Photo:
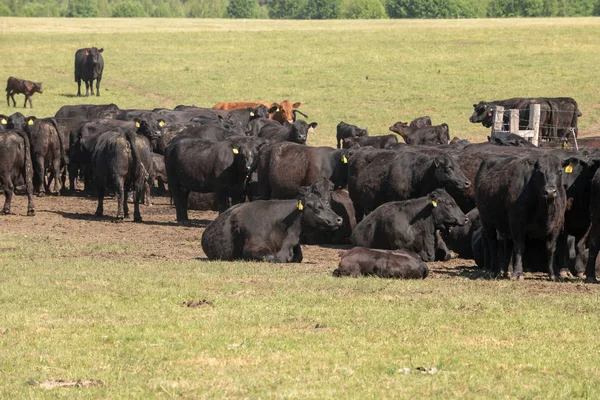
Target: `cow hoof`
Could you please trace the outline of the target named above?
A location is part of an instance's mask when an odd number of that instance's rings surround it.
[[[561,270],[559,274],[559,278],[562,279],[574,279],[574,277],[570,271],[566,270]]]
[[[94,215],[96,217],[101,217],[103,216],[103,212],[99,211],[96,211]]]
[[[33,210],[28,210],[27,215],[28,216],[35,216],[35,211]]]
[[[586,283],[595,284],[600,283],[594,278],[596,277],[586,277],[584,282]]]
[[[510,276],[510,280],[517,281],[523,281],[524,279],[523,275],[519,273],[520,274],[513,274]]]
[[[45,193],[40,191],[37,195],[37,197],[45,197],[46,194]]]
[[[134,220],[133,221],[137,223],[139,223],[143,222],[142,218],[140,217],[134,217]]]
[[[584,280],[586,277],[584,273],[577,273],[576,277],[579,279],[580,279]]]

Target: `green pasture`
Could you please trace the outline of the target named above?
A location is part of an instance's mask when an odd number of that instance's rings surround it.
[[[405,121],[423,115],[430,115],[434,123],[448,122],[452,135],[475,140],[484,140],[487,130],[468,121],[474,102],[511,97],[568,96],[575,98],[584,114],[579,123],[583,129],[598,128],[600,109],[597,94],[600,59],[600,18],[558,19],[403,21],[394,20],[360,21],[316,21],[145,19],[38,19],[0,18],[0,82],[12,75],[44,83],[45,93],[33,96],[34,115],[52,116],[61,105],[70,104],[114,102],[123,108],[173,107],[179,104],[192,104],[209,107],[218,101],[237,100],[290,100],[303,102],[301,109],[320,125],[309,144],[332,145],[337,123],[342,120],[368,128],[372,134],[388,133],[388,126],[399,120]],[[88,99],[74,98],[73,60],[75,49],[93,45],[104,48],[105,69],[100,98]],[[14,112],[3,104],[0,113]]]
[[[469,262],[446,275],[419,281],[332,278],[337,259],[333,250],[331,260],[293,265],[165,259],[129,244],[98,241],[92,245],[69,240],[45,224],[26,235],[8,232],[0,217],[0,399],[53,398],[127,399],[172,398],[291,398],[300,399],[597,398],[600,392],[599,287],[580,283],[554,283],[530,279],[520,282],[481,279]],[[446,21],[240,21],[214,20],[97,20],[0,18],[0,81],[11,75],[44,82],[45,93],[33,95],[34,116],[52,116],[62,104],[115,103],[124,108],[171,107],[181,103],[208,106],[222,100],[302,100],[301,110],[320,125],[308,144],[334,145],[335,127],[340,120],[368,127],[372,133],[386,133],[390,123],[429,114],[435,123],[448,122],[452,134],[481,141],[488,131],[467,121],[475,101],[516,96],[573,96],[584,113],[579,125],[590,133],[599,128],[600,19],[566,19]],[[100,98],[77,98],[73,75],[74,50],[90,45],[103,46],[106,66]],[[103,386],[46,390],[27,381],[99,379]],[[194,308],[182,307],[182,301],[207,299],[210,303]],[[115,226],[115,235],[126,237],[128,222]],[[95,221],[85,221],[93,238]],[[0,114],[15,112],[2,103]]]

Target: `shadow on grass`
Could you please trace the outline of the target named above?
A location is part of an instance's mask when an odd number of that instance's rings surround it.
[[[110,222],[121,223],[134,222],[131,216],[123,220],[117,220],[115,216],[107,215],[100,217],[95,216],[93,213],[76,213],[52,210],[39,210],[37,211],[52,213],[56,214],[68,219],[89,221]],[[194,227],[203,228],[212,222],[212,220],[200,219],[194,220],[194,219],[185,224],[179,224],[175,221],[153,221],[143,220],[140,225],[159,226],[171,226]]]
[[[477,266],[458,266],[450,268],[444,268],[442,263],[441,269],[440,267],[435,267],[431,268],[434,273],[441,275],[445,275],[449,277],[460,277],[467,278],[473,280],[483,279],[486,280],[494,280],[503,279],[494,276],[493,274],[488,271],[484,270]]]
[[[70,94],[64,93],[60,93],[59,96],[69,98],[75,98],[80,97],[85,98],[85,96],[78,96],[75,94],[68,93]]]

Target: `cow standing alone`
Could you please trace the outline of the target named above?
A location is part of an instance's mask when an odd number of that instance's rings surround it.
[[[100,97],[100,92],[99,88],[102,77],[104,62],[101,53],[103,52],[103,48],[99,49],[95,47],[78,49],[75,55],[75,81],[78,85],[78,89],[77,96],[81,96],[81,80],[83,80],[86,86],[86,97],[88,97],[91,88],[91,95],[94,96],[93,81],[96,80],[96,95]]]
[[[34,82],[13,77],[9,77],[7,81],[7,85],[6,89],[7,95],[7,103],[10,107],[10,102],[9,98],[12,98],[13,106],[16,107],[16,103],[14,97],[15,94],[25,94],[25,102],[23,107],[26,108],[27,102],[28,100],[31,108],[32,108],[31,96],[36,92],[41,94],[43,93],[42,86],[42,82]]]

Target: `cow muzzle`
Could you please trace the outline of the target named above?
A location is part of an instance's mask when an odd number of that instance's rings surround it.
[[[544,192],[544,197],[548,200],[552,200],[556,198],[557,196],[557,189],[549,188],[551,189],[546,189]]]

